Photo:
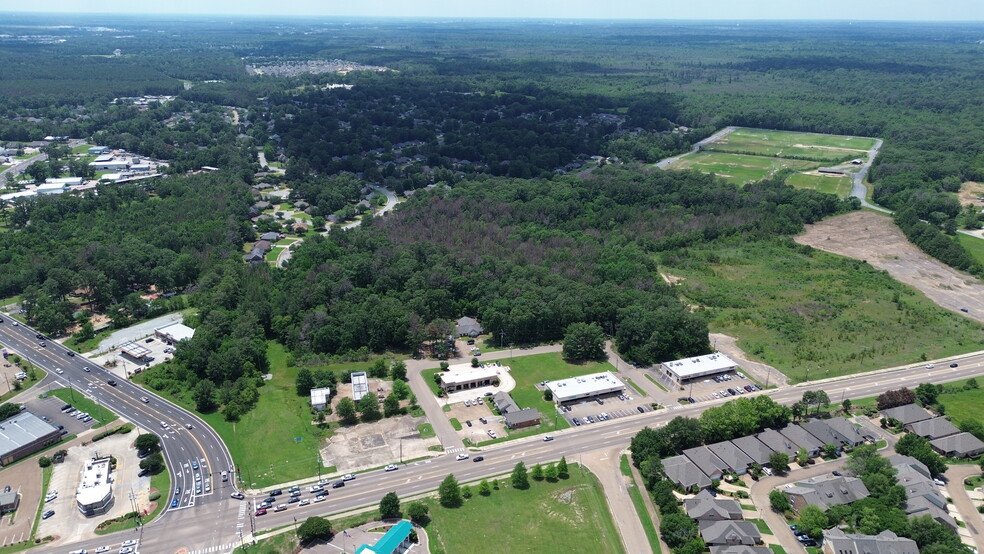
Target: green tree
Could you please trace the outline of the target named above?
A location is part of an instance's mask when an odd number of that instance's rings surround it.
[[[410,520],[418,524],[425,524],[428,518],[429,510],[427,505],[419,501],[413,501],[407,506],[406,513]]]
[[[674,549],[687,543],[697,537],[699,530],[695,521],[683,513],[678,512],[665,515],[661,518],[660,533],[667,545]]]
[[[394,492],[388,492],[381,500],[379,504],[380,517],[383,519],[391,519],[401,517],[400,508],[400,501],[398,495]]]
[[[816,414],[818,415],[821,408],[830,404],[830,400],[829,397],[825,391],[821,390],[814,391],[808,390],[803,393],[802,402],[808,406],[817,406]]]
[[[521,490],[528,489],[529,487],[529,478],[525,463],[521,461],[516,464],[511,475],[511,483],[513,488]]]
[[[14,416],[21,412],[21,405],[13,403],[5,403],[0,406],[0,420],[4,420]]]
[[[558,472],[556,464],[552,463],[547,466],[545,473],[545,477],[547,480],[552,482],[558,480]]]
[[[563,479],[567,479],[569,476],[569,472],[568,465],[566,459],[563,455],[557,465],[557,473],[559,478]]]
[[[358,423],[358,418],[356,406],[353,400],[349,397],[344,397],[339,400],[335,410],[343,425],[353,425]]]
[[[937,385],[929,383],[921,383],[914,391],[917,401],[923,406],[931,406],[936,404],[938,396],[942,391],[942,385]]]
[[[43,468],[48,467],[52,465],[52,459],[48,457],[44,456],[42,456],[38,458],[38,462],[39,466]]]
[[[302,545],[317,540],[329,540],[333,535],[330,521],[324,517],[312,516],[305,520],[297,529],[298,538]]]
[[[488,496],[492,493],[491,487],[487,479],[483,479],[479,486],[479,494],[483,496]]]
[[[789,457],[786,453],[777,451],[769,455],[769,464],[773,471],[777,473],[786,473],[789,469]]]
[[[375,422],[382,418],[382,414],[379,409],[379,399],[375,394],[370,392],[364,395],[358,402],[358,408],[362,421],[367,422]]]
[[[394,380],[392,388],[393,394],[395,394],[399,400],[406,400],[411,396],[412,392],[409,386],[405,381],[401,380]]]
[[[453,474],[449,474],[441,483],[439,487],[439,501],[441,505],[447,508],[455,508],[461,506],[462,502],[461,490],[459,485]]]
[[[820,540],[823,534],[823,530],[829,526],[828,519],[823,510],[816,506],[812,505],[807,505],[799,512],[800,518],[799,528],[805,533],[815,540]]]
[[[398,381],[403,382],[407,382],[407,367],[404,361],[400,360],[395,362],[391,366],[390,371],[391,377],[394,382],[394,391],[395,389],[395,383]]]
[[[160,443],[160,439],[157,435],[150,433],[145,433],[138,436],[135,441],[134,445],[138,452],[154,452],[158,450]]]
[[[827,459],[833,459],[838,457],[838,446],[830,443],[824,445],[822,453],[823,457]]]
[[[769,494],[770,505],[775,512],[784,513],[792,508],[791,507],[788,497],[781,491],[777,489],[773,489]]]
[[[86,319],[81,325],[79,330],[73,336],[77,342],[83,342],[94,338],[95,334],[94,327],[90,321]]]
[[[25,173],[31,177],[35,182],[37,184],[42,184],[50,175],[49,166],[43,162],[36,161],[25,169]]]
[[[531,471],[530,476],[533,480],[538,481],[542,481],[545,476],[544,471],[541,465],[538,463],[533,466]]]
[[[801,466],[806,466],[810,457],[805,448],[800,448],[797,453],[797,463]]]
[[[604,347],[605,335],[598,323],[587,323],[579,322],[570,324],[567,328],[563,340],[563,358],[569,360],[596,360],[601,359],[605,356]]]
[[[391,393],[384,399],[384,413],[386,417],[392,417],[401,413],[400,401],[395,393]]]
[[[843,412],[846,414],[850,414],[852,407],[852,403],[851,399],[848,398],[843,400],[842,405]]]
[[[311,370],[307,368],[301,368],[298,372],[295,382],[296,392],[297,396],[309,396],[311,389],[315,388],[315,381],[314,376]]]
[[[156,452],[143,459],[139,464],[140,469],[149,471],[152,474],[157,474],[164,470],[165,466],[163,457],[160,452]]]
[[[203,379],[195,386],[192,392],[192,397],[196,405],[196,410],[201,413],[208,413],[214,411],[217,407],[215,400],[216,387],[212,381],[207,379]]]

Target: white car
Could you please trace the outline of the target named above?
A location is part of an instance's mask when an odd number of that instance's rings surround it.
[[[351,474],[346,474],[342,477],[343,481],[348,481],[353,480],[357,477],[355,475],[350,473]]]
[[[309,491],[313,493],[323,491],[323,486],[319,485],[315,485],[310,487],[309,486]]]
[[[316,503],[325,501],[327,497],[324,495],[318,495],[314,500],[315,504]]]
[[[310,504],[310,499],[305,499],[300,501],[299,506],[304,506]]]
[[[130,554],[134,552],[134,548],[132,547],[124,547],[120,549],[119,554]]]
[[[469,455],[467,454],[459,454],[456,456],[456,460],[458,461],[465,460],[469,458]]]
[[[59,374],[63,374],[63,372],[62,368],[55,368],[56,373]]]
[[[324,486],[329,484],[329,480],[325,479],[321,479],[318,483],[319,486]]]
[[[103,546],[96,548],[94,551],[95,554],[99,554],[110,551],[110,546]]]
[[[398,466],[391,464],[389,465],[387,465],[384,469],[384,471],[388,472],[392,471],[396,471],[398,468]]]
[[[125,547],[136,546],[138,542],[137,540],[132,539],[124,541],[121,545],[121,547]]]
[[[554,440],[554,438],[550,435],[545,435],[543,439],[545,442]]]

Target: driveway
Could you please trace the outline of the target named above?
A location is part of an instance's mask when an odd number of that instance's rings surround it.
[[[853,182],[851,196],[859,199],[862,206],[871,209],[885,213],[892,213],[888,209],[872,204],[867,201],[867,189],[864,184],[864,180],[875,158],[883,143],[882,139],[877,139],[871,150],[869,150],[867,159],[859,171],[853,175]]]
[[[946,492],[961,519],[965,524],[970,537],[978,551],[984,550],[984,536],[982,532],[984,528],[984,522],[964,487],[963,482],[967,477],[980,475],[980,469],[977,464],[971,465],[953,465],[944,474],[947,480]]]
[[[643,554],[653,553],[627,488],[632,477],[623,475],[620,470],[621,447],[583,454],[580,461],[598,478],[602,486],[609,510],[614,520],[626,552]]]
[[[106,353],[124,343],[139,340],[154,334],[155,329],[159,328],[174,322],[183,322],[183,314],[179,313],[174,313],[163,316],[142,322],[126,328],[114,332],[105,339],[100,342],[97,350],[99,354]]]

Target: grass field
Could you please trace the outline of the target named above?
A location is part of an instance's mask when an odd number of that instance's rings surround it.
[[[810,170],[815,169],[821,165],[819,162],[783,159],[757,155],[702,151],[687,155],[668,167],[668,169],[694,169],[706,173],[713,173],[736,185],[761,180],[783,169]]]
[[[600,484],[592,474],[572,464],[569,480],[532,482],[528,490],[515,490],[508,486],[508,479],[500,479],[500,490],[495,490],[487,497],[476,494],[459,508],[447,509],[440,506],[435,499],[429,499],[431,522],[426,526],[432,553],[439,554],[490,551],[489,545],[495,545],[495,551],[512,553],[625,552],[606,503]]]
[[[949,392],[939,395],[938,400],[945,408],[947,416],[956,424],[969,420],[975,420],[984,425],[984,415],[980,408],[984,400],[984,390],[979,388],[953,392]],[[947,388],[962,388],[963,384],[963,383],[946,384]]]
[[[66,388],[52,390],[47,393],[57,397],[66,403],[72,404],[79,411],[88,413],[97,422],[92,425],[92,428],[100,428],[117,419],[117,415],[86,397],[80,391]]]
[[[681,278],[680,291],[689,303],[705,307],[711,331],[739,337],[739,345],[752,356],[780,369],[794,381],[823,378],[934,359],[981,349],[984,330],[979,324],[937,307],[923,295],[859,261],[801,247],[784,238],[751,242],[721,240],[707,246],[687,249],[685,255],[675,252],[662,255],[663,272]]]
[[[801,173],[795,173],[786,178],[785,183],[796,188],[809,189],[816,190],[820,192],[836,195],[841,198],[845,198],[850,194],[852,187],[852,178],[847,176],[816,175]]]
[[[980,264],[984,265],[984,240],[971,235],[967,235],[962,233],[957,233],[956,238],[957,242],[966,248],[973,258]]]
[[[834,135],[743,128],[739,128],[721,140],[705,146],[705,150],[746,153],[775,157],[782,157],[814,160],[820,162],[844,161],[859,157],[866,157],[867,152],[874,145],[875,139]]]

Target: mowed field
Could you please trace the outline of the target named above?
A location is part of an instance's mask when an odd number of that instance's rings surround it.
[[[785,183],[798,188],[809,188],[845,197],[850,193],[850,177],[824,177],[814,173],[807,173],[820,167],[844,164],[845,172],[857,167],[846,163],[854,159],[867,160],[868,150],[874,146],[876,140],[871,138],[742,128],[738,128],[725,136],[702,147],[700,151],[685,155],[666,167],[673,170],[694,169],[706,173],[712,173],[732,183],[740,185],[770,177],[783,169],[795,171]]]

